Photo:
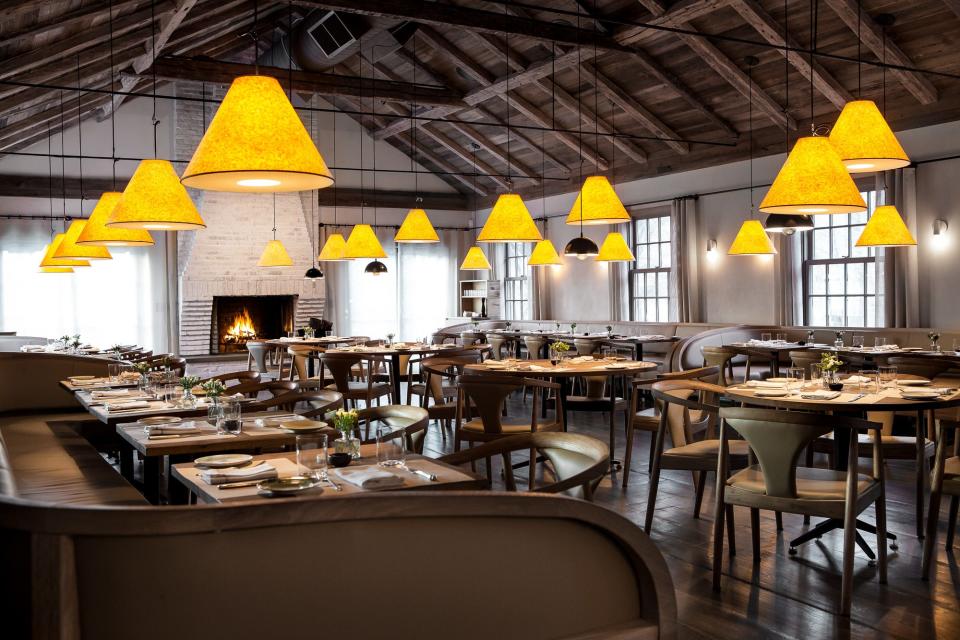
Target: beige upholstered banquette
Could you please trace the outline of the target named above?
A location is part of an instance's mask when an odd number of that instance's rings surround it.
[[[69,375],[107,375],[107,364],[115,361],[105,358],[49,353],[0,352],[0,414],[21,411],[79,409],[78,404],[71,393],[62,388],[59,383]]]

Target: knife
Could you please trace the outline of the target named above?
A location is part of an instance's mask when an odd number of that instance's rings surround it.
[[[241,488],[255,486],[270,478],[262,478],[255,480],[225,483],[217,485],[218,489],[228,489]]]

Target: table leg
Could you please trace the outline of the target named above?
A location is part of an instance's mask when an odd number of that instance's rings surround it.
[[[560,404],[561,418],[563,426],[563,430],[565,433],[568,429],[567,402],[568,388],[568,383],[570,379],[564,377],[560,379],[560,391],[559,389],[560,397]]]
[[[620,376],[610,376],[609,381],[609,414],[610,418],[609,431],[609,444],[610,466],[611,471],[616,471],[622,468],[622,462],[615,457],[615,432],[616,410],[616,382]]]
[[[125,440],[120,443],[119,454],[120,474],[133,485],[134,480],[134,457],[135,453],[133,447],[129,445]]]
[[[143,461],[143,472],[144,494],[147,500],[152,504],[157,505],[160,501],[160,481],[161,469],[163,458],[159,456],[144,456]]]
[[[307,356],[308,377],[312,378],[315,374],[314,353],[310,352]]]
[[[392,402],[396,404],[400,404],[400,356],[398,352],[390,356],[391,375],[393,388],[393,397]]]

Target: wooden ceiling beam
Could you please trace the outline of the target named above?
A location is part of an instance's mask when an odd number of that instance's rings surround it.
[[[943,0],[943,1],[951,11],[959,17],[960,17],[960,0]]]
[[[644,21],[652,26],[674,27],[679,28],[690,21],[707,15],[727,6],[730,0],[680,0],[674,3],[665,12],[663,0],[638,0],[638,2],[654,14],[654,18]],[[666,36],[669,32],[638,26],[632,26],[614,30],[613,38],[622,44],[639,45],[657,38]]]
[[[472,169],[474,165],[473,162],[474,158],[464,145],[459,143],[440,131],[433,126],[422,126],[419,130],[429,136],[432,140],[446,149],[465,163]],[[476,158],[476,168],[478,173],[495,174],[501,173],[496,168],[480,158]],[[485,177],[503,188],[508,190],[512,188],[511,182],[504,177],[497,175],[489,175]]]
[[[853,33],[860,33],[861,41],[876,55],[877,59],[901,66],[915,68],[913,61],[887,36],[884,43],[884,30],[866,11],[860,10],[856,0],[826,0],[826,4],[834,11]],[[889,72],[921,103],[925,105],[935,103],[938,99],[938,92],[935,86],[920,73],[894,69]]]
[[[812,80],[815,88],[834,105],[842,109],[847,102],[853,99],[852,95],[844,86],[815,60],[811,68],[810,58],[797,51],[780,48],[778,51],[787,58],[792,66],[808,80]],[[787,46],[791,49],[799,49],[798,43],[792,38],[785,42],[783,29],[763,7],[757,0],[731,0],[731,7],[768,42],[777,47]],[[653,2],[658,0],[647,0]]]
[[[100,2],[74,10],[47,21],[30,25],[14,32],[0,36],[0,47],[6,47],[16,44],[21,41],[30,41],[54,31],[73,28],[88,20],[108,11],[109,7],[103,6]],[[142,3],[144,0],[118,0],[112,4],[114,20],[122,13]],[[5,20],[15,20],[5,8],[3,14]],[[31,5],[29,3],[17,3],[23,5]],[[45,6],[50,2],[43,2]]]

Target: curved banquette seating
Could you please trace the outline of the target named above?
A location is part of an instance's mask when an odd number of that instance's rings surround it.
[[[0,414],[21,411],[78,409],[78,405],[72,394],[61,387],[59,382],[69,376],[80,375],[107,375],[107,364],[115,361],[105,358],[53,353],[0,352],[0,401]]]
[[[4,593],[18,593],[3,600],[4,630],[11,637],[165,640],[175,637],[250,639],[300,636],[312,624],[329,637],[447,639],[526,638],[674,638],[677,611],[672,582],[663,556],[641,530],[615,512],[567,497],[477,492],[382,494],[189,507],[69,508],[0,496]],[[337,540],[335,553],[318,552],[319,540]],[[527,566],[526,579],[512,579],[510,572]],[[386,552],[382,541],[393,540],[397,548]],[[397,575],[410,576],[405,585],[394,581]],[[321,587],[328,579],[336,584],[332,589]]]

